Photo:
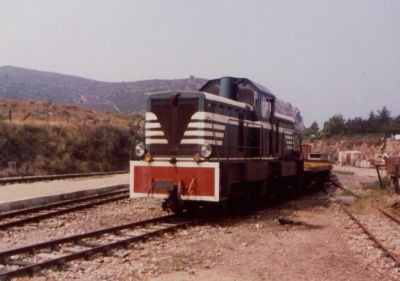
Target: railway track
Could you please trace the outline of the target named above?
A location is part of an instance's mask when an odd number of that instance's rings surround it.
[[[383,251],[386,256],[393,260],[395,267],[400,267],[400,244],[397,242],[400,241],[400,218],[397,217],[381,208],[378,208],[378,211],[385,216],[383,216],[387,220],[376,219],[378,218],[369,219],[369,224],[365,222],[369,218],[366,215],[363,222],[362,215],[356,215],[346,208],[344,211],[362,230],[375,244],[379,248]],[[358,199],[362,198],[350,190],[345,188],[339,183],[334,180],[330,180],[332,184],[341,189],[348,192],[353,196]],[[385,233],[386,237],[382,237],[378,234],[383,232]],[[326,190],[325,191],[332,196],[334,196],[334,194]],[[387,239],[388,234],[392,239]]]
[[[36,207],[27,208],[10,212],[0,213],[0,230],[6,230],[12,227],[24,225],[28,223],[36,222],[67,213],[84,209],[116,201],[125,199],[129,197],[128,192],[129,192],[128,188],[121,188],[110,192],[88,196],[77,199],[67,200],[43,205]]]
[[[79,178],[97,176],[113,175],[120,174],[128,173],[128,171],[115,171],[113,172],[100,172],[88,173],[70,174],[54,175],[34,176],[14,177],[4,178],[0,178],[0,185],[16,183],[35,182],[37,181],[56,180],[74,178]]]
[[[390,219],[394,222],[400,225],[400,218],[397,217],[392,214],[391,214],[383,209],[380,208],[379,211],[384,215]]]
[[[375,242],[376,246],[380,248],[385,254],[388,257],[394,261],[396,267],[400,267],[400,246],[398,242],[400,239],[400,223],[396,220],[397,227],[390,226],[390,224],[385,224],[385,235],[392,234],[394,238],[392,240],[381,237],[377,234],[373,232],[378,230],[382,233],[382,221],[376,220],[370,221],[370,225],[367,225],[367,223],[363,222],[361,218],[348,210],[349,209],[344,209],[345,213],[358,225],[369,238]],[[394,221],[391,217],[390,221]]]
[[[112,249],[126,247],[132,243],[145,240],[150,237],[173,231],[190,225],[197,222],[193,219],[186,219],[182,216],[178,218],[176,215],[168,215],[142,221],[125,224],[62,238],[4,251],[0,252],[0,280],[4,281],[18,276],[29,275],[33,276],[36,272],[48,268],[57,267],[61,269],[70,261],[83,258],[87,259],[98,254],[107,255],[111,253]]]
[[[339,181],[335,175],[330,175],[329,180],[330,183],[334,186],[340,189],[349,193],[356,198],[360,198],[360,195],[359,195],[348,189],[344,187],[343,186]]]

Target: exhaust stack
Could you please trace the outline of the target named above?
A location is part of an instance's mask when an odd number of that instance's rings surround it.
[[[235,78],[231,77],[223,77],[220,79],[220,83],[219,96],[220,96],[234,100],[237,100],[237,85],[235,82]]]

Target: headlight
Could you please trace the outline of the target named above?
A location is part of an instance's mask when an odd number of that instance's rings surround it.
[[[145,147],[143,143],[138,143],[135,147],[135,153],[138,157],[142,157],[145,153]]]
[[[210,157],[212,153],[212,149],[211,145],[207,144],[201,146],[200,153],[202,157],[206,158]]]

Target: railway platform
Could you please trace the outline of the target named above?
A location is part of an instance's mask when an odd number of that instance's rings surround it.
[[[87,178],[77,178],[58,180],[33,182],[31,183],[17,183],[4,185],[0,185],[0,213],[31,207],[42,205],[64,200],[69,200],[91,195],[109,192],[120,188],[129,184],[129,173],[123,174],[98,176]]]

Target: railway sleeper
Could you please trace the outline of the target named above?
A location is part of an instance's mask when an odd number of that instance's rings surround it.
[[[92,247],[84,247],[86,248],[80,247],[64,247],[60,250],[62,250],[62,252],[67,253],[78,253],[91,248]]]
[[[80,245],[87,248],[94,248],[102,246],[102,244],[94,243],[87,242],[83,241],[82,241],[78,244]]]

